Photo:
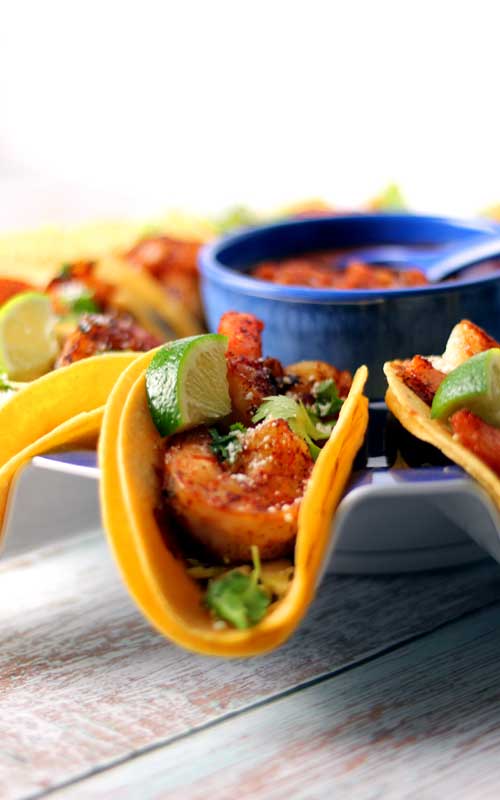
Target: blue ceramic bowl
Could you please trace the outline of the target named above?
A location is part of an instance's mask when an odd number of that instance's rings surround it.
[[[406,214],[357,214],[281,222],[239,232],[203,248],[200,257],[202,293],[209,330],[216,330],[220,316],[229,309],[253,313],[265,323],[263,343],[264,353],[278,358],[287,364],[306,359],[322,359],[351,371],[364,362],[370,369],[368,389],[371,398],[383,398],[386,386],[382,366],[385,360],[421,353],[442,353],[451,328],[462,318],[470,319],[500,339],[500,274],[459,280],[449,283],[403,289],[341,290],[282,285],[256,279],[246,274],[257,262],[322,250],[362,247],[383,244],[421,245],[436,246],[465,238],[474,233],[499,233],[494,223],[481,220],[466,222],[454,219]]]

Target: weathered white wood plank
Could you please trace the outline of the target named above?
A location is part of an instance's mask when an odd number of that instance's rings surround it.
[[[143,800],[205,800],[208,796],[224,800],[283,800],[334,797],[338,800],[424,800],[448,798],[474,800],[496,800],[500,795],[498,756],[500,749],[500,690],[498,664],[500,649],[500,605],[453,624],[366,664],[221,723],[114,768],[71,787],[71,800],[132,800],[139,797]],[[68,796],[63,791],[54,793],[53,798]]]
[[[352,578],[327,576],[318,599],[301,629],[286,646],[276,653],[249,661],[222,662],[195,656],[175,648],[155,633],[137,612],[122,587],[104,541],[97,535],[62,545],[56,545],[0,565],[0,797],[17,798],[38,792],[127,757],[131,753],[168,739],[347,664],[416,633],[431,629],[440,623],[500,598],[500,569],[493,563],[449,572],[386,578]]]

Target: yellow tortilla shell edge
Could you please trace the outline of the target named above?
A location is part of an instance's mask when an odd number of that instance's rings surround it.
[[[398,375],[397,368],[400,362],[395,361],[384,364],[384,371],[387,378],[389,387],[385,398],[387,406],[394,415],[407,430],[418,438],[436,447],[450,459],[467,471],[488,493],[496,505],[500,508],[500,480],[496,474],[474,454],[455,439],[452,432],[446,424],[438,420],[431,419],[429,406],[420,399],[401,379]]]
[[[14,482],[20,469],[36,456],[53,450],[71,446],[90,446],[98,436],[104,411],[103,406],[88,412],[81,413],[64,422],[14,455],[11,459],[4,464],[0,470],[0,541],[3,537],[9,501]]]
[[[32,382],[27,384],[0,407],[0,468],[15,456],[59,426],[80,414],[91,411],[104,405],[113,386],[119,376],[128,365],[137,358],[137,353],[123,352],[119,353],[107,353],[79,361],[51,372]],[[71,424],[67,430],[71,432]]]
[[[160,503],[160,477],[162,440],[151,420],[146,400],[144,370],[152,356],[148,353],[125,371],[112,391],[105,412],[100,439],[99,456],[102,473],[101,486],[101,504],[104,524],[115,556],[128,588],[145,615],[160,632],[179,645],[199,653],[229,657],[257,655],[275,648],[288,638],[302,619],[313,597],[331,536],[331,519],[351,471],[353,460],[363,440],[368,420],[368,400],[362,394],[367,375],[366,366],[358,370],[333,432],[316,463],[301,505],[295,558],[296,566],[294,578],[286,596],[274,606],[259,624],[246,630],[214,628],[213,621],[202,604],[202,593],[198,584],[188,576],[183,561],[172,556],[154,515]]]

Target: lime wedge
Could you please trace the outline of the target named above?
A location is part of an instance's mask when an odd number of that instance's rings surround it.
[[[475,413],[485,421],[493,425],[500,426],[500,348],[491,348],[472,357],[450,372],[438,388],[432,404],[431,417],[435,419],[446,419],[456,411],[465,408]]]
[[[231,410],[231,404],[228,386],[225,353],[227,346],[227,337],[217,334],[205,334],[177,340],[161,348],[152,359],[146,373],[146,389],[149,408],[154,424],[163,437],[205,423],[213,422],[228,415]]]
[[[25,292],[15,296],[0,307],[0,373],[4,373],[13,381],[27,381],[37,378],[51,369],[59,351],[55,334],[55,319],[49,297],[39,292]]]

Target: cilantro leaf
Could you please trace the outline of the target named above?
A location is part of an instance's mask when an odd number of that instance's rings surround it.
[[[313,440],[327,439],[331,432],[332,426],[320,423],[313,413],[307,410],[303,403],[285,395],[277,395],[265,399],[253,417],[253,421],[257,423],[269,419],[286,419],[292,431],[305,440],[308,445],[312,458],[316,459],[320,453],[320,449]]]
[[[225,434],[221,434],[215,427],[209,428],[209,432],[212,439],[211,448],[214,453],[220,461],[227,460],[231,465],[235,461],[237,456],[243,447],[243,435],[246,429],[241,423],[235,423],[230,426],[229,432]]]
[[[68,313],[80,314],[85,313],[97,313],[101,310],[91,290],[83,283],[79,280],[73,279],[71,271],[71,265],[65,265],[62,271],[69,270],[66,275],[62,283],[58,284],[56,288],[57,296],[59,305]]]
[[[260,570],[260,561],[257,547],[251,547],[254,566],[252,573],[248,575],[236,570],[227,573],[223,576],[209,582],[205,598],[206,605],[221,619],[227,621],[239,629],[244,629],[254,626],[263,618],[270,602],[269,595],[259,586]]]
[[[315,398],[314,411],[318,416],[321,419],[337,414],[340,410],[343,404],[343,400],[339,397],[336,385],[333,379],[329,378],[316,384],[313,388],[313,395]]]
[[[91,294],[87,292],[83,292],[71,302],[70,307],[71,311],[78,314],[83,313],[98,313],[100,309]]]

